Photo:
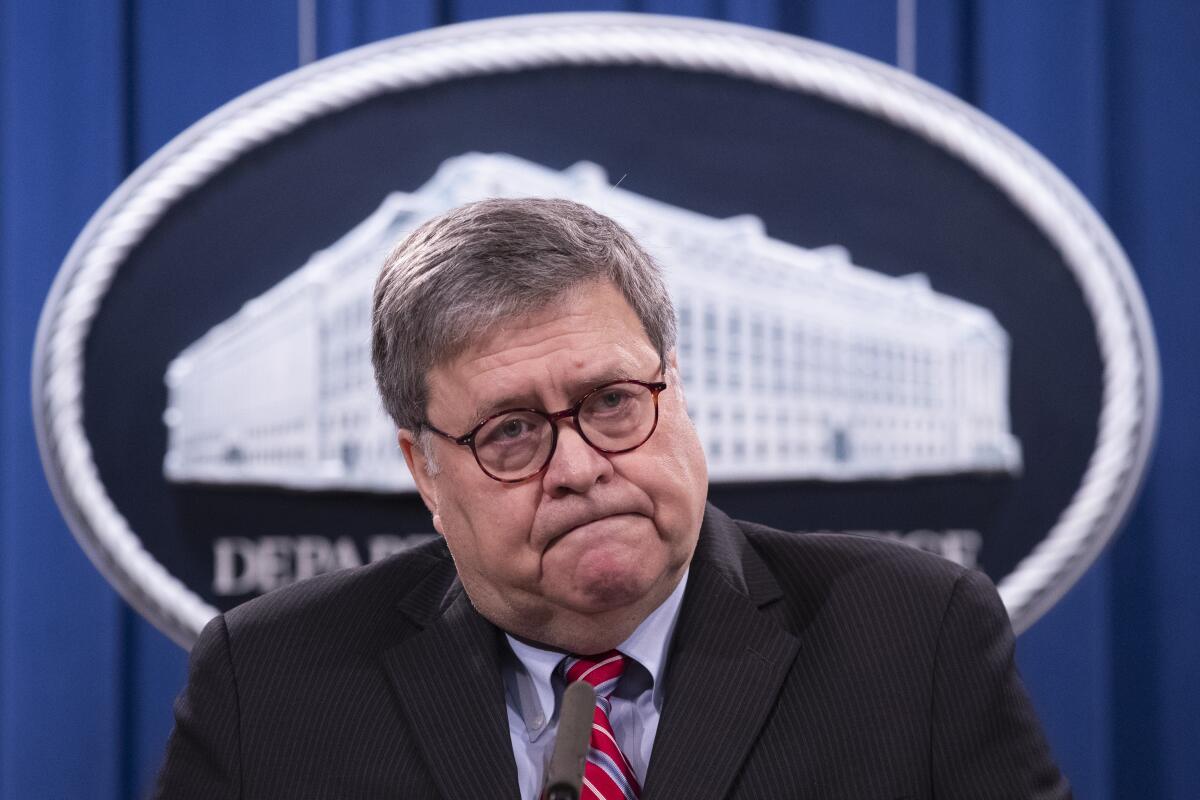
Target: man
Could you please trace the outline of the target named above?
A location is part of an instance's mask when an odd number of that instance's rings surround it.
[[[674,355],[675,321],[658,268],[621,227],[584,206],[556,200],[492,200],[461,207],[422,225],[390,254],[375,289],[373,358],[380,391],[440,540],[386,561],[283,588],[213,620],[197,642],[159,785],[162,797],[535,798],[541,793],[565,683],[579,678],[598,685],[591,749],[585,771],[585,797],[1044,798],[1068,796],[1013,667],[1013,639],[1003,607],[986,578],[921,552],[865,538],[790,534],[732,520],[705,503],[707,478],[703,452],[687,415]]]

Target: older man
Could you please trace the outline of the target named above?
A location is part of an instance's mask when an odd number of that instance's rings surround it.
[[[705,459],[687,412],[674,359],[675,317],[659,270],[625,230],[587,207],[561,200],[490,200],[458,208],[421,226],[391,253],[376,286],[373,353],[380,393],[399,430],[399,444],[441,539],[389,560],[281,589],[213,620],[198,640],[160,781],[162,797],[537,798],[541,793],[565,684],[586,679],[598,692],[583,795],[596,798],[841,797],[1050,798],[1068,796],[1014,669],[1012,636],[1003,607],[985,577],[906,548],[863,538],[789,534],[730,519],[706,504]]]

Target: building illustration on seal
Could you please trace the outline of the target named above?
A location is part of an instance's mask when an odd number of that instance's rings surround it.
[[[680,324],[677,353],[689,410],[707,454],[712,482],[791,480],[858,481],[969,473],[1018,475],[1022,465],[1020,444],[1010,431],[1008,404],[1009,337],[987,309],[934,291],[922,274],[895,278],[857,266],[838,245],[810,250],[770,238],[755,216],[716,219],[611,186],[601,167],[583,161],[560,172],[510,155],[471,153],[446,160],[428,182],[413,193],[393,193],[363,222],[182,351],[166,369],[168,445],[163,471],[170,481],[274,486],[300,490],[416,491],[374,387],[370,362],[370,307],[374,280],[389,248],[425,220],[461,203],[486,197],[553,196],[578,200],[618,220],[663,265]]]

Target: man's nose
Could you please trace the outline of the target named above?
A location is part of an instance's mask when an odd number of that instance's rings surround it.
[[[543,476],[544,491],[551,496],[561,496],[571,493],[584,493],[597,483],[607,480],[614,472],[611,461],[584,440],[570,418],[558,421],[558,437],[555,450]]]

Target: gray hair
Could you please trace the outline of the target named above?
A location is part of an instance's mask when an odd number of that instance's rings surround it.
[[[664,362],[675,345],[676,319],[661,269],[624,228],[591,208],[565,199],[488,199],[457,207],[422,224],[396,246],[387,258],[375,286],[372,323],[372,358],[376,382],[386,410],[399,428],[426,433],[427,375],[433,367],[450,361],[500,322],[544,308],[583,283],[608,280],[619,289],[638,317],[652,346]]]

